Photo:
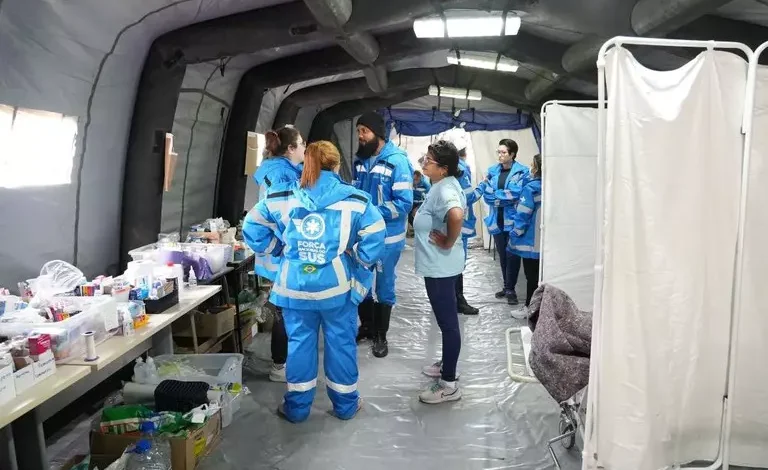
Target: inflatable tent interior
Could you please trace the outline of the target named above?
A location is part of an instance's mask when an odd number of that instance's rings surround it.
[[[596,95],[594,58],[604,39],[621,34],[739,41],[753,47],[768,35],[768,7],[762,1],[662,0],[516,0],[472,2],[457,0],[395,0],[383,3],[371,0],[311,0],[291,2],[276,0],[151,0],[132,2],[112,0],[1,0],[0,9],[0,130],[1,142],[12,142],[0,150],[0,231],[0,286],[36,275],[42,263],[55,258],[75,263],[88,275],[120,271],[130,249],[155,241],[159,232],[173,232],[215,215],[236,222],[255,196],[244,169],[248,131],[259,133],[288,122],[297,126],[308,140],[330,139],[339,144],[348,163],[356,143],[351,131],[356,116],[368,110],[391,111],[391,122],[403,135],[433,133],[464,122],[472,130],[535,129],[541,103],[550,99],[591,99]],[[518,35],[472,38],[417,39],[413,32],[413,18],[464,8],[516,13],[523,21]],[[516,73],[506,73],[447,64],[446,55],[451,50],[496,52],[520,62]],[[690,60],[691,50],[638,51],[638,58],[648,67],[667,70]],[[163,191],[162,142],[157,139],[164,133],[172,133],[178,159],[171,187]],[[428,97],[430,84],[482,91],[482,101]],[[424,113],[435,117],[423,123]]]

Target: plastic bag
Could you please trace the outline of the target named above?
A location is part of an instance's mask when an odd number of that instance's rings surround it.
[[[64,261],[58,260],[53,260],[45,264],[41,269],[39,277],[28,281],[33,293],[33,298],[29,304],[36,307],[45,306],[48,300],[57,295],[74,291],[77,287],[88,282],[83,273],[76,267]]]

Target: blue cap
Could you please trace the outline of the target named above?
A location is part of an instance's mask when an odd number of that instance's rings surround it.
[[[152,446],[150,441],[141,439],[143,440],[140,440],[136,443],[132,452],[138,454],[143,454],[149,451]]]
[[[151,421],[145,421],[141,423],[140,427],[140,431],[143,433],[150,433],[155,431],[155,423]]]

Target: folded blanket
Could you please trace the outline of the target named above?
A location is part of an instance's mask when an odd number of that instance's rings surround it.
[[[589,378],[589,363],[591,343],[592,321],[591,312],[580,311],[568,295],[558,288],[544,284],[535,291],[530,304],[530,326],[533,331],[531,352],[529,361],[532,371],[548,392],[559,403],[565,401],[587,386]]]

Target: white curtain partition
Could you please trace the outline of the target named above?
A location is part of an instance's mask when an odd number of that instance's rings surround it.
[[[768,278],[768,244],[765,237],[768,232],[768,211],[765,206],[768,201],[768,135],[765,131],[768,127],[768,67],[758,67],[756,76],[755,109],[753,114],[751,156],[745,225],[743,277],[740,295],[741,303],[741,315],[736,346],[736,378],[732,402],[734,415],[731,439],[731,463],[739,466],[763,468],[768,467],[768,374],[765,369],[768,356],[768,317],[765,308],[768,301],[766,290]]]
[[[601,468],[613,470],[655,470],[677,463],[717,459],[722,415],[722,399],[726,385],[731,301],[738,219],[743,136],[741,130],[748,64],[735,54],[707,49],[681,69],[665,72],[652,71],[639,64],[628,50],[615,46],[606,56],[608,100],[605,164],[604,272],[600,312],[593,338],[590,419],[594,435],[588,431],[587,456],[597,452]],[[584,468],[594,468],[594,462],[587,458]]]
[[[543,190],[542,205],[543,211],[541,281],[555,286],[567,293],[581,310],[592,311],[594,287],[596,193],[595,189],[597,165],[597,111],[596,107],[580,107],[556,104],[545,105],[543,116]]]

